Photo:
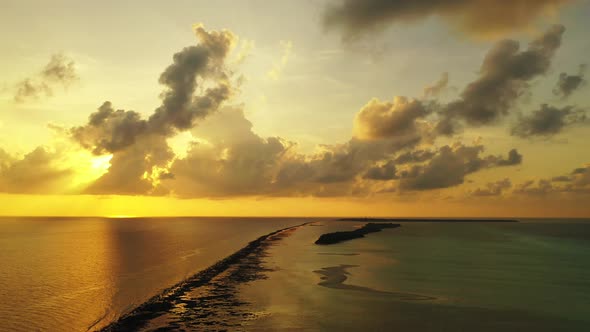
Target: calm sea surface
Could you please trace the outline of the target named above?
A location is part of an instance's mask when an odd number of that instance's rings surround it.
[[[277,229],[300,223],[301,219],[209,218],[155,218],[121,219],[89,218],[0,218],[0,331],[83,331],[99,328],[156,294],[246,245],[251,240]]]
[[[292,330],[363,331],[587,331],[590,324],[590,222],[586,220],[526,220],[518,223],[402,223],[402,227],[368,235],[364,238],[327,246],[313,245],[319,234],[358,227],[365,223],[347,222],[324,222],[302,228],[269,251],[268,267],[275,270],[268,279],[253,282],[244,287],[242,294],[243,300],[250,303],[258,318],[248,322],[250,330],[271,331],[278,328]]]
[[[265,258],[268,278],[244,284],[238,295],[254,318],[244,323],[246,330],[273,331],[279,329],[308,330],[515,331],[581,331],[590,324],[590,224],[587,220],[527,220],[517,223],[403,223],[401,228],[370,234],[364,238],[329,246],[313,245],[321,233],[358,228],[365,223],[325,221],[302,227],[272,247]],[[280,228],[302,223],[304,219],[187,218],[103,219],[97,218],[0,218],[0,331],[85,331],[100,328],[154,295],[237,250],[253,239]]]

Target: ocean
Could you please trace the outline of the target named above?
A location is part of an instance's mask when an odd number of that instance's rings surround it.
[[[298,219],[242,218],[6,218],[0,218],[0,331],[82,331],[98,329],[145,301],[162,290],[205,268],[242,247],[254,238],[280,228],[299,223]]]
[[[555,331],[582,331],[590,322],[590,220],[529,219],[516,223],[470,223],[402,222],[402,227],[369,234],[362,238],[331,245],[315,245],[314,241],[323,233],[351,230],[365,223],[313,219],[233,218],[148,218],[126,219],[81,218],[1,218],[0,224],[0,330],[13,331],[75,331],[98,330],[128,313],[136,329],[164,328],[193,330],[294,331],[498,331]],[[261,245],[194,280],[183,284],[180,291],[163,291],[233,253],[263,234],[306,222],[313,223],[287,230],[262,240]],[[158,294],[159,306],[144,306],[140,315],[133,315],[132,309]],[[122,325],[111,325],[108,330],[120,330]]]

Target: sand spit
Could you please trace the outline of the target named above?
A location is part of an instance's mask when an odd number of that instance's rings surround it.
[[[383,291],[371,288],[343,283],[348,279],[347,275],[351,274],[347,270],[350,268],[358,267],[358,265],[340,265],[338,266],[326,267],[313,272],[320,275],[321,281],[317,284],[328,288],[348,290],[382,294],[395,297],[400,300],[411,301],[415,301],[436,300],[436,298],[434,297],[417,294]]]
[[[245,303],[240,301],[236,296],[238,286],[243,283],[264,278],[264,272],[268,271],[262,265],[266,250],[276,242],[289,235],[298,228],[310,223],[303,224],[278,230],[260,237],[241,249],[206,269],[167,289],[147,301],[104,328],[100,331],[172,330],[180,329],[217,331],[234,330],[242,325],[243,321],[253,318],[251,313],[244,309]]]

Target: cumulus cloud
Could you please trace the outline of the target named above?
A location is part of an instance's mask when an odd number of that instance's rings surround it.
[[[441,119],[437,126],[437,131],[442,134],[451,135],[456,132],[458,125],[463,121],[470,125],[477,126],[489,124],[508,114],[516,102],[527,90],[531,80],[546,73],[550,66],[555,52],[561,44],[561,39],[565,29],[562,25],[554,25],[542,35],[531,42],[526,50],[520,50],[519,42],[512,40],[505,40],[498,43],[488,52],[480,69],[479,76],[476,80],[465,87],[459,99],[444,106],[441,112]]]
[[[294,144],[277,137],[262,138],[252,131],[252,123],[246,119],[242,109],[237,107],[226,107],[208,118],[197,127],[193,129],[193,136],[198,138],[189,150],[186,157],[175,161],[169,169],[174,178],[162,181],[162,185],[170,189],[175,193],[182,196],[227,196],[268,194],[274,191],[273,186],[275,176],[282,161],[288,158]]]
[[[409,151],[399,154],[395,159],[395,164],[399,164],[418,163],[426,161],[432,158],[436,153],[435,151],[422,149],[415,150]]]
[[[571,194],[590,194],[590,165],[585,165],[584,167],[576,168],[568,174],[554,177],[550,179],[529,180],[516,186],[514,193],[516,194],[538,196],[544,196],[552,194],[560,194],[564,195]]]
[[[488,157],[488,161],[489,160],[491,164],[495,164],[498,166],[511,166],[518,165],[522,163],[523,157],[516,149],[511,149],[508,154],[508,158],[498,157]]]
[[[88,125],[72,128],[72,135],[85,146],[90,148],[97,153],[115,152],[132,145],[140,135],[154,135],[171,136],[179,131],[188,130],[194,126],[196,120],[205,117],[219,108],[221,104],[232,95],[232,89],[229,72],[225,66],[225,60],[234,43],[235,37],[231,32],[225,30],[208,32],[200,25],[195,25],[195,33],[200,42],[199,45],[186,47],[173,56],[173,63],[167,67],[160,76],[159,81],[165,88],[161,95],[162,103],[147,120],[141,118],[140,114],[134,111],[114,110],[111,103],[107,101],[94,113],[90,115]],[[202,93],[197,93],[197,79],[201,82]]]
[[[587,118],[587,112],[572,106],[566,106],[561,108],[544,104],[540,108],[529,115],[521,117],[511,130],[512,135],[524,138],[538,136],[546,137],[560,133],[565,128],[574,125],[584,123]]]
[[[365,179],[376,180],[391,180],[399,178],[397,174],[397,169],[394,162],[390,160],[386,163],[382,165],[374,166],[369,168],[364,176]]]
[[[123,150],[117,151],[110,160],[110,166],[107,172],[92,183],[83,192],[87,194],[108,194],[133,195],[166,194],[165,188],[156,188],[162,175],[167,174],[167,168],[170,161],[174,158],[174,154],[162,136],[152,135],[138,137],[136,143]]]
[[[392,102],[373,99],[366,104],[356,115],[354,121],[354,133],[356,138],[371,140],[371,139],[398,138],[403,138],[419,136],[425,124],[419,120],[425,117],[430,113],[428,106],[419,100],[399,96],[394,98]]]
[[[448,72],[444,72],[439,80],[432,84],[425,87],[424,90],[424,97],[428,98],[431,97],[436,97],[439,95],[447,88],[449,80],[449,76]]]
[[[66,88],[79,79],[76,69],[75,61],[60,53],[52,55],[48,64],[37,75],[27,78],[16,84],[14,99],[17,102],[24,102],[33,99],[38,99],[42,97],[52,96],[55,88],[58,87]]]
[[[484,188],[478,188],[471,192],[470,194],[473,196],[487,197],[488,196],[501,196],[504,192],[512,187],[512,182],[507,178],[503,178],[505,179],[494,182],[488,182]]]
[[[400,190],[426,190],[446,188],[463,184],[467,175],[478,171],[487,168],[516,165],[521,163],[523,157],[515,150],[511,150],[507,159],[499,156],[490,155],[483,157],[484,145],[479,145],[467,146],[459,143],[452,146],[446,145],[440,148],[434,157],[424,164],[419,165],[415,165],[405,171],[400,173],[401,180],[400,181]]]
[[[231,72],[226,65],[226,59],[234,44],[236,37],[229,31],[206,31],[202,25],[194,25],[194,31],[199,41],[198,45],[186,47],[173,55],[173,63],[167,67],[160,76],[159,81],[164,87],[161,97],[162,103],[146,120],[137,112],[130,110],[115,110],[110,102],[105,102],[90,116],[87,124],[69,129],[71,137],[82,146],[96,154],[113,154],[109,171],[88,188],[89,193],[106,193],[129,194],[154,193],[161,177],[166,178],[167,168],[174,158],[174,154],[168,145],[166,139],[194,127],[197,121],[215,112],[234,92],[231,79]]]
[[[561,73],[558,79],[558,81],[553,91],[554,94],[564,99],[568,98],[571,94],[581,87],[586,83],[584,76],[586,68],[586,65],[582,64],[580,66],[578,74],[570,75],[564,72]]]
[[[527,50],[519,51],[517,42],[501,42],[486,56],[479,78],[467,87],[459,100],[447,105],[431,101],[396,96],[392,101],[371,100],[358,111],[353,122],[353,137],[345,143],[320,146],[317,152],[308,155],[297,152],[296,144],[279,137],[261,137],[254,132],[241,107],[221,108],[222,103],[230,98],[234,89],[224,62],[235,38],[228,32],[207,32],[200,25],[195,30],[201,42],[174,55],[173,62],[161,75],[160,81],[165,87],[161,104],[147,120],[133,110],[116,110],[109,101],[89,116],[88,124],[70,129],[71,136],[83,146],[96,154],[113,154],[109,171],[88,188],[87,193],[152,194],[171,193],[185,197],[255,195],[346,195],[370,193],[378,183],[396,182],[401,190],[425,190],[446,188],[462,184],[468,175],[486,168],[519,165],[523,157],[513,148],[507,156],[483,155],[483,145],[468,146],[457,144],[437,149],[429,148],[436,139],[436,121],[444,118],[471,124],[486,124],[491,117],[503,115],[533,77],[547,71],[553,52],[558,47],[563,27],[556,26],[530,44]],[[179,132],[189,130],[196,139],[185,157],[179,158],[170,149],[166,140]],[[448,83],[444,74],[441,81],[434,85],[428,95],[434,95]],[[490,100],[487,92],[503,101]],[[491,109],[494,116],[480,115]]]
[[[61,188],[71,180],[74,173],[72,169],[64,166],[60,164],[60,152],[56,151],[51,151],[44,147],[38,147],[21,158],[13,157],[0,148],[0,192],[31,194],[39,194],[54,193]]]
[[[146,120],[142,119],[140,114],[134,111],[116,110],[112,107],[112,102],[106,101],[99,107],[97,111],[91,114],[87,125],[71,128],[71,136],[84,147],[91,150],[97,155],[116,152],[134,144],[137,137],[147,132],[148,125]]]
[[[336,28],[342,30],[344,38],[351,39],[399,23],[411,23],[435,16],[439,17],[452,26],[472,36],[483,37],[495,36],[517,30],[529,29],[539,17],[545,16],[556,11],[571,0],[515,0],[508,3],[500,3],[496,0],[449,0],[445,1],[433,0],[344,0],[328,7],[324,13],[323,21],[327,28]]]

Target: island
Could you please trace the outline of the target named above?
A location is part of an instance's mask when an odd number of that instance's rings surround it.
[[[396,228],[401,226],[400,224],[390,223],[368,223],[360,228],[356,229],[352,231],[344,231],[322,234],[315,242],[315,244],[322,245],[333,244],[341,242],[358,238],[363,238],[365,235],[370,233],[379,232],[383,229],[392,228]]]

